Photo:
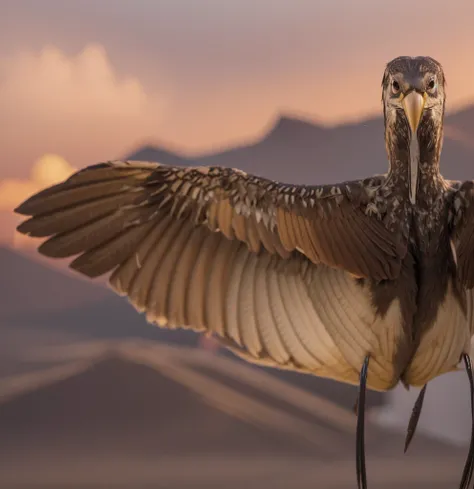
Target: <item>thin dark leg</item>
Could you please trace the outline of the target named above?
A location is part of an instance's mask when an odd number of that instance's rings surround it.
[[[358,415],[358,410],[359,396],[357,396],[357,398],[355,402],[353,407],[353,411],[356,416]]]
[[[357,414],[358,416],[357,420],[356,439],[356,468],[358,484],[358,489],[367,489],[367,484],[365,460],[365,442],[364,438],[365,424],[365,400],[367,376],[369,360],[370,356],[368,355],[365,359],[360,374],[360,380],[357,407]]]
[[[470,358],[468,354],[463,354],[462,357],[464,361],[470,385],[471,403],[472,426],[471,431],[471,440],[468,454],[464,468],[461,482],[460,489],[468,489],[470,484],[473,473],[474,465],[474,382],[471,362]]]
[[[422,409],[424,399],[426,390],[427,384],[425,384],[420,392],[414,405],[407,429],[407,433],[405,443],[404,452],[406,453],[414,435],[416,431],[417,426]]]

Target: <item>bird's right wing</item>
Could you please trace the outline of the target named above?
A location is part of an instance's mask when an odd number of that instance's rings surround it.
[[[50,237],[40,248],[41,253],[54,257],[78,256],[70,266],[91,277],[113,271],[109,282],[117,292],[128,297],[137,310],[146,312],[148,321],[170,328],[183,327],[214,333],[230,346],[256,361],[305,370],[346,381],[357,381],[358,370],[365,354],[378,344],[373,307],[350,274],[378,279],[396,278],[403,253],[397,236],[386,228],[380,216],[372,216],[363,205],[370,205],[361,182],[348,183],[341,186],[311,187],[287,186],[232,170],[219,168],[178,168],[149,163],[115,162],[87,168],[64,182],[29,198],[16,211],[32,217],[19,226],[19,231],[33,236]]]

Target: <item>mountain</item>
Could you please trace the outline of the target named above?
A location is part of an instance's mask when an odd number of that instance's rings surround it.
[[[313,122],[308,119],[300,119],[296,117],[288,115],[282,115],[277,117],[267,132],[265,139],[268,142],[274,141],[275,143],[284,144],[291,142],[298,141],[302,143],[314,141],[315,138],[319,139],[324,137],[327,131],[326,128]]]
[[[354,441],[355,419],[352,413],[328,402],[316,395],[301,391],[234,361],[216,358],[196,351],[129,343],[106,353],[91,347],[81,350],[69,351],[69,368],[37,376],[36,382],[12,381],[8,392],[0,382],[0,479],[5,487],[38,487],[203,488],[271,487],[283,489],[290,486],[348,488],[354,485]],[[373,426],[368,418],[366,437],[372,484],[385,487],[430,488],[446,487],[457,482],[466,452],[418,435],[408,459],[402,454],[403,437]],[[61,352],[66,361],[68,356],[67,348]]]
[[[49,267],[29,258],[14,250],[0,246],[0,320],[15,316],[19,313],[26,311],[31,314],[65,310],[74,307],[80,307],[86,304],[99,301],[110,293],[102,287],[89,282],[79,280],[69,274],[54,270]]]
[[[460,109],[447,115],[446,120],[446,124],[449,126],[454,127],[467,133],[472,135],[474,128],[474,123],[473,119],[474,115],[474,105],[468,105]]]
[[[345,438],[355,422],[352,414],[328,403],[328,408],[340,409],[339,417],[325,419],[325,411],[309,413],[308,405],[298,414],[298,405],[292,405],[290,394],[295,390],[277,381],[278,398],[257,391],[248,383],[255,381],[253,368],[240,366],[240,379],[230,385],[198,371],[200,356],[187,349],[158,346],[144,342],[104,343],[101,352],[99,343],[85,344],[82,350],[77,347],[58,349],[65,365],[72,364],[75,368],[58,370],[57,378],[45,373],[37,376],[37,381],[15,395],[0,396],[6,399],[0,406],[0,449],[15,450],[20,426],[25,437],[31,437],[29,443],[45,449],[55,445],[60,440],[75,441],[72,447],[88,449],[84,437],[94,438],[117,451],[151,450],[157,454],[205,452],[214,453],[224,450],[234,453],[270,451],[277,453],[319,453],[320,457],[332,456],[344,447]],[[218,372],[220,362],[226,364],[226,360],[213,357],[209,369]],[[317,439],[330,434],[334,444],[325,445]],[[129,439],[110,444],[110,436],[117,438],[118,433]],[[306,395],[306,401],[311,400],[315,395]],[[314,420],[311,427],[305,418]],[[280,413],[280,424],[276,423],[278,417],[276,412]],[[231,435],[233,443],[226,443]],[[266,380],[267,374],[259,373]],[[236,404],[230,412],[230,404]]]
[[[158,160],[164,164],[171,165],[186,165],[189,160],[185,157],[171,151],[151,145],[147,145],[140,148],[126,157],[126,159],[144,161],[158,161]]]
[[[197,341],[196,333],[181,329],[174,331],[160,328],[147,322],[144,315],[138,313],[126,299],[118,296],[110,290],[106,289],[102,299],[91,303],[56,311],[30,313],[29,309],[18,313],[8,321],[11,325],[20,327],[24,325],[37,330],[46,329],[64,333],[68,332],[81,335],[86,338],[107,339],[135,337],[185,345],[195,345]]]
[[[8,325],[17,328],[32,328],[38,332],[44,330],[78,334],[85,337],[104,338],[116,338],[133,336],[149,338],[177,337],[172,332],[154,327],[148,324],[143,315],[139,315],[127,301],[119,297],[101,282],[80,279],[78,275],[55,268],[53,269],[25,255],[4,247],[0,247],[0,268],[3,272],[0,277],[0,329]],[[178,338],[187,337],[193,334],[182,330],[182,336],[178,333]]]
[[[210,154],[198,155],[181,160],[182,165],[194,164],[231,167],[289,183],[333,183],[343,180],[348,180],[386,172],[387,164],[383,135],[383,121],[381,117],[370,118],[362,121],[330,127],[325,127],[309,121],[283,115],[276,120],[263,137],[251,143]],[[447,178],[460,179],[473,178],[474,145],[471,141],[474,130],[474,105],[446,116],[446,134],[441,163],[442,170]],[[138,153],[150,161],[160,161],[163,149],[147,147],[146,153]]]
[[[93,338],[98,339],[123,338],[134,337],[187,345],[196,345],[198,341],[197,335],[189,331],[180,330],[175,332],[154,327],[147,323],[143,315],[139,315],[127,301],[119,297],[103,284],[78,278],[78,276],[55,267],[54,269],[28,256],[4,247],[0,247],[0,336],[0,378],[17,373],[29,372],[41,367],[29,358],[30,350],[46,346],[68,344]]]

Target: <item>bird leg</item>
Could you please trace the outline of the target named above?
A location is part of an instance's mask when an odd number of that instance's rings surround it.
[[[358,489],[367,489],[367,482],[365,460],[365,443],[364,439],[365,421],[365,398],[368,367],[370,355],[366,355],[360,374],[360,379],[357,406],[357,417],[356,440],[356,466],[358,485]]]
[[[472,418],[471,437],[470,445],[468,455],[465,464],[464,468],[461,482],[460,489],[468,489],[470,484],[473,472],[474,466],[474,382],[471,362],[470,358],[468,354],[464,353],[462,356],[466,369],[469,380],[470,385],[471,403],[471,414]]]
[[[356,416],[358,415],[358,410],[359,396],[357,396],[356,400],[353,407],[353,411]]]
[[[426,390],[427,384],[425,384],[421,390],[414,405],[408,426],[407,431],[405,442],[404,453],[407,451],[413,437],[415,433],[422,408]]]

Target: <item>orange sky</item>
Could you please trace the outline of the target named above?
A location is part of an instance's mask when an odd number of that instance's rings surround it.
[[[380,112],[380,81],[385,62],[400,54],[428,54],[442,61],[448,78],[448,99],[450,108],[474,100],[474,66],[472,62],[474,3],[469,0],[435,0],[415,6],[412,1],[382,2],[375,0],[293,0],[162,0],[158,2],[143,0],[117,2],[113,0],[70,2],[59,0],[19,0],[3,2],[0,8],[0,164],[0,224],[11,206],[12,195],[18,199],[38,181],[30,175],[34,163],[45,153],[58,154],[76,168],[102,160],[120,157],[146,141],[164,142],[184,151],[207,151],[253,137],[265,129],[280,111],[298,113],[328,124]]]

